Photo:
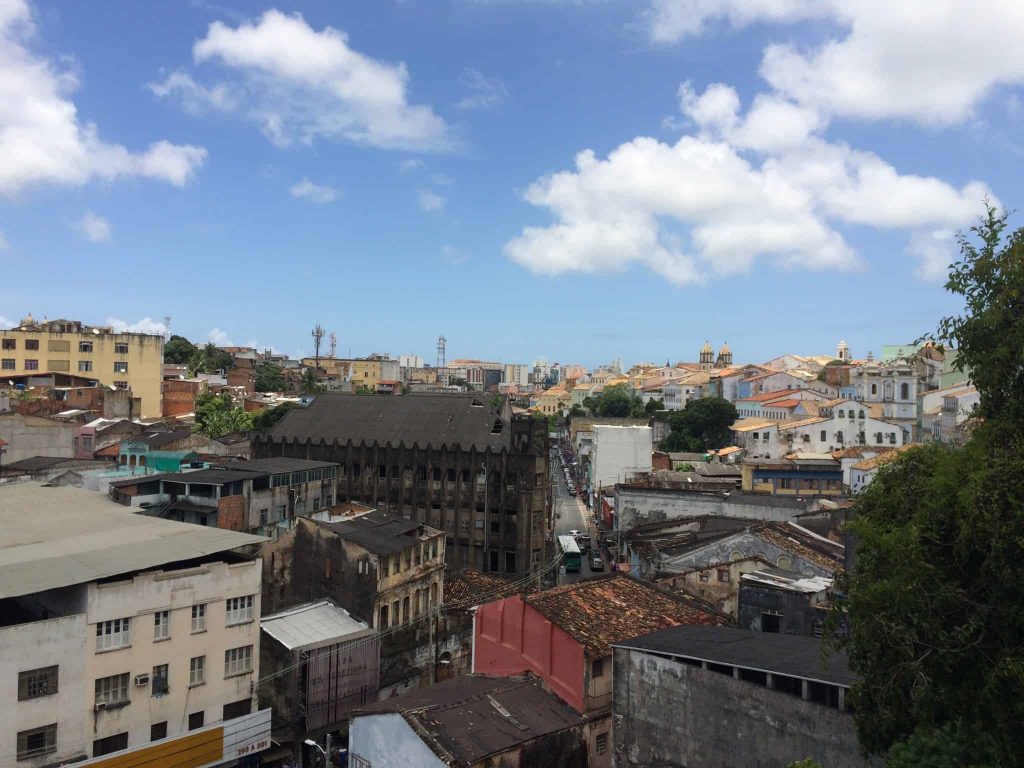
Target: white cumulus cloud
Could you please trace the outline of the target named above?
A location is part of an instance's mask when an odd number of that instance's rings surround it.
[[[998,86],[1024,83],[1024,47],[1021,43],[1024,26],[1024,4],[1017,0],[824,0],[654,0],[647,13],[652,40],[662,43],[675,42],[686,36],[704,33],[717,20],[737,27],[759,22],[782,24],[812,19],[829,19],[837,32],[819,45],[801,46],[788,41],[767,46],[759,72],[778,93],[825,115],[870,119],[902,119],[931,124],[956,124],[971,117],[979,103]]]
[[[226,331],[215,327],[208,332],[207,337],[208,341],[219,347],[230,346],[235,346],[234,342],[231,339]]]
[[[74,72],[34,52],[29,45],[35,33],[29,6],[25,0],[4,0],[0,5],[0,195],[13,196],[30,186],[49,184],[68,186],[82,185],[95,178],[106,179],[133,176],[150,178],[182,186],[194,176],[207,156],[203,147],[158,141],[138,153],[100,138],[97,125],[81,120],[70,95],[79,84]]]
[[[7,330],[16,327],[17,324],[12,320],[0,314],[0,329]]]
[[[419,191],[417,197],[418,205],[424,212],[433,213],[440,213],[444,208],[446,201],[444,197],[430,190],[425,189]]]
[[[128,322],[116,317],[108,316],[105,323],[117,333],[131,332],[158,335],[165,335],[167,332],[167,328],[164,323],[156,321],[149,317],[145,317],[133,323]]]
[[[907,250],[917,257],[934,260],[921,245],[923,233],[952,230],[969,224],[982,210],[982,199],[993,194],[979,181],[957,188],[937,178],[902,174],[876,154],[829,142],[817,135],[825,121],[816,113],[776,95],[762,95],[743,113],[738,95],[728,85],[714,84],[698,95],[686,83],[680,90],[680,107],[696,130],[671,144],[642,136],[619,146],[603,159],[587,149],[577,155],[574,169],[541,178],[526,189],[525,200],[549,212],[556,220],[548,226],[527,227],[504,247],[508,257],[540,274],[612,271],[638,263],[677,284],[701,282],[712,276],[746,271],[762,257],[782,265],[819,269],[849,269],[861,261],[840,232],[844,224],[907,232],[912,244]]]
[[[308,179],[304,179],[290,187],[289,191],[292,197],[299,199],[304,199],[317,204],[324,204],[332,202],[336,200],[339,194],[338,190],[330,186],[317,184]]]
[[[210,107],[235,112],[258,124],[271,141],[283,147],[297,141],[310,143],[317,139],[341,139],[382,148],[424,150],[442,150],[453,146],[446,123],[428,106],[411,103],[408,92],[410,76],[405,64],[380,61],[351,48],[346,32],[330,27],[315,31],[300,14],[289,15],[271,8],[255,21],[244,21],[233,27],[218,20],[209,25],[206,35],[195,42],[192,52],[195,65],[219,66],[222,78],[211,85],[202,85],[181,69],[149,87],[157,95],[180,100],[186,109]]]
[[[79,232],[80,236],[89,242],[96,243],[108,243],[112,238],[112,229],[108,221],[104,218],[90,211],[83,215],[75,224],[75,229]]]

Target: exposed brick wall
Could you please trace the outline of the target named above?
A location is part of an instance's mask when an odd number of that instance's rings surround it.
[[[238,531],[245,531],[245,497],[241,495],[235,496],[221,497],[218,502],[218,527]]]

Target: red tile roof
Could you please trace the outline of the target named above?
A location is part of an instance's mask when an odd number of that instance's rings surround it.
[[[473,569],[466,569],[450,577],[445,578],[443,590],[443,600],[445,605],[454,604],[477,605],[505,597],[516,592],[516,584],[505,579]]]
[[[789,395],[796,394],[804,391],[797,388],[791,388],[770,392],[765,392],[760,394],[737,399],[745,401],[770,401],[779,398],[783,398]]]
[[[623,574],[617,573],[562,586],[525,596],[523,600],[583,645],[590,655],[602,657],[610,653],[610,645],[664,628],[685,624],[728,625],[731,621],[707,603],[693,596],[679,594]]]

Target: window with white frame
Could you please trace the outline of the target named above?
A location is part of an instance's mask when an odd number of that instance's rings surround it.
[[[191,632],[194,633],[204,632],[206,629],[206,604],[196,604],[191,607]]]
[[[230,598],[226,601],[227,605],[226,618],[226,625],[232,625],[250,622],[253,620],[253,609],[254,599],[252,595],[247,596]]]
[[[205,683],[205,655],[191,658],[190,665],[190,686],[197,686]]]
[[[224,676],[227,677],[247,673],[252,671],[252,645],[231,649],[225,651],[225,667]]]
[[[96,648],[97,652],[112,650],[129,646],[131,641],[130,632],[131,618],[121,618],[97,623],[96,628]]]
[[[129,687],[129,672],[116,675],[95,679],[95,704],[100,705],[111,706],[111,705],[127,703],[129,699],[128,693]]]
[[[170,639],[169,611],[164,611],[157,611],[154,615],[154,641]]]

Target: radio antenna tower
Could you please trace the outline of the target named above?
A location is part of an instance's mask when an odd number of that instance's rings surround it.
[[[319,376],[320,362],[320,348],[322,340],[325,334],[324,330],[318,322],[312,332],[312,336],[314,341],[315,351],[315,357],[316,375]]]
[[[438,381],[443,384],[447,383],[445,374],[446,362],[446,339],[444,335],[440,335],[437,344],[437,357],[436,366],[438,373]]]
[[[334,358],[336,355],[337,340],[335,332],[332,331],[329,336],[329,341],[330,357]]]

